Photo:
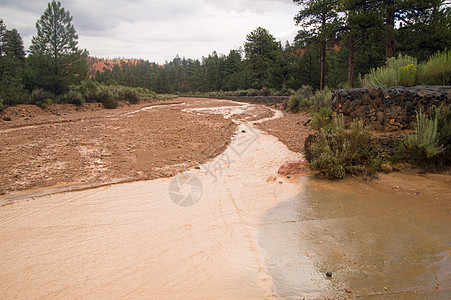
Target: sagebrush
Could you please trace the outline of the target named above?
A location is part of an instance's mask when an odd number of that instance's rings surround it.
[[[350,129],[345,129],[344,118],[342,114],[333,118],[331,130],[328,131],[323,128],[320,129],[318,135],[315,137],[306,150],[310,153],[310,165],[313,170],[317,170],[323,172],[327,176],[333,179],[340,179],[344,178],[349,174],[365,173],[372,174],[375,172],[370,167],[370,161],[373,150],[371,146],[371,129],[363,124],[362,120],[354,120],[350,125]]]
[[[400,54],[387,60],[386,64],[376,69],[371,69],[369,73],[364,76],[361,80],[362,86],[366,88],[373,87],[407,86],[412,86],[420,84],[429,85],[447,85],[451,84],[451,50],[446,52],[438,52],[430,57],[429,60],[423,63],[419,64],[416,58]]]
[[[449,166],[451,162],[451,109],[447,106],[442,105],[438,107],[433,106],[429,111],[429,114],[418,110],[416,114],[415,133],[407,136],[404,143],[406,150],[406,155],[410,162],[418,166],[427,167],[432,171],[437,171],[445,168]]]

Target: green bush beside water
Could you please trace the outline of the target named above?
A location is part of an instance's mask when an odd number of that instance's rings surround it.
[[[134,88],[118,85],[107,85],[96,81],[92,79],[88,79],[77,85],[71,85],[68,92],[58,96],[56,96],[49,92],[41,88],[33,90],[25,101],[20,101],[25,104],[33,104],[45,108],[52,103],[59,104],[68,104],[81,105],[84,103],[93,103],[97,102],[102,103],[104,107],[113,109],[118,107],[118,101],[126,101],[132,104],[136,104],[143,100],[170,100],[178,97],[177,95],[167,94],[158,94],[150,90],[140,87]],[[5,107],[0,106],[0,110]]]
[[[329,131],[321,127],[318,134],[306,150],[313,154],[310,163],[312,169],[324,172],[329,178],[336,179],[340,179],[344,178],[349,174],[353,174],[366,173],[371,174],[376,171],[370,167],[370,163],[372,156],[372,149],[367,145],[371,145],[371,129],[363,124],[362,120],[354,120],[351,124],[349,129],[345,129],[344,122],[344,118],[341,114],[334,117]]]
[[[314,137],[310,143],[306,143],[305,151],[312,169],[323,172],[328,177],[334,179],[343,179],[349,174],[362,174],[372,175],[379,170],[382,164],[389,164],[399,161],[407,161],[416,166],[420,167],[429,172],[434,172],[448,169],[451,164],[451,109],[447,106],[432,107],[427,114],[418,110],[417,114],[414,133],[406,136],[405,140],[397,145],[391,154],[380,154],[372,144],[372,129],[363,125],[362,121],[357,119],[352,122],[349,129],[345,129],[343,115],[334,116],[331,123],[319,129],[319,133]]]

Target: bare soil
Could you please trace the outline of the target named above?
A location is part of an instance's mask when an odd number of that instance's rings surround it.
[[[1,114],[0,127],[0,195],[9,194],[18,191],[65,185],[76,185],[95,186],[100,184],[167,177],[209,160],[224,151],[235,131],[236,125],[229,119],[224,119],[222,115],[202,114],[180,111],[184,108],[209,105],[213,106],[224,105],[230,106],[234,103],[211,100],[206,101],[190,99],[178,99],[163,102],[128,105],[123,104],[118,109],[112,110],[103,109],[99,104],[85,104],[79,108],[73,105],[53,105],[45,109],[30,105],[21,105],[9,108]],[[10,117],[12,121],[3,121],[4,117]],[[155,104],[159,107],[148,109]]]
[[[283,143],[292,151],[297,152],[303,152],[305,140],[309,134],[316,132],[303,124],[310,118],[306,113],[296,113],[298,114],[288,113],[284,112],[284,116],[281,118],[265,122],[258,125],[259,128],[275,136]]]

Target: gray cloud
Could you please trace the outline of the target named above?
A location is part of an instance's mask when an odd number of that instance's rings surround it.
[[[266,27],[279,41],[292,40],[297,31],[293,20],[298,8],[289,0],[231,0],[227,1],[209,0],[153,0],[149,1],[141,0],[130,1],[108,0],[62,0],[62,6],[70,12],[79,37],[79,46],[88,49],[92,55],[107,57],[128,57],[143,58],[162,63],[166,60],[171,60],[176,54],[190,58],[199,58],[215,50],[220,53],[227,53],[231,49],[236,49],[243,45],[246,35],[258,26]],[[0,0],[0,18],[4,19],[9,28],[17,28],[23,37],[26,47],[30,46],[31,37],[36,33],[35,26],[36,21],[47,7],[47,0],[20,0],[10,1]]]

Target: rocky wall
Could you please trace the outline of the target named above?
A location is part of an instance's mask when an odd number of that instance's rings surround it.
[[[442,105],[451,105],[451,86],[417,86],[413,87],[365,88],[335,90],[332,97],[332,107],[333,111],[344,115],[346,124],[349,124],[353,119],[360,118],[368,125],[372,126],[376,130],[389,132],[407,129],[411,129],[414,122],[417,110],[427,111],[427,109],[433,105],[437,106]]]

